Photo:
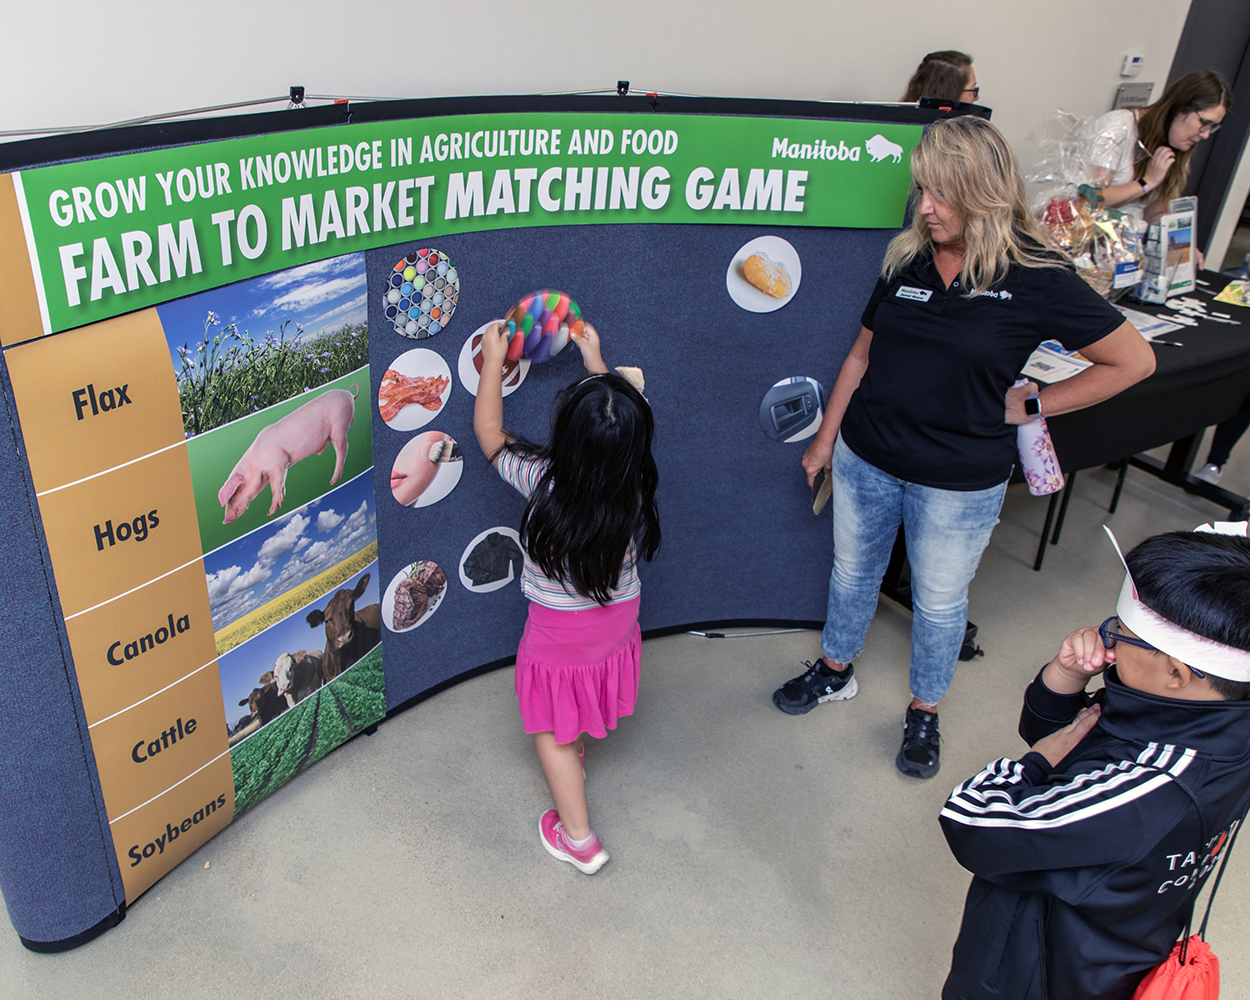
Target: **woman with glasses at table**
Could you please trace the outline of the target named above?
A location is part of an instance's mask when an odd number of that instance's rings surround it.
[[[1090,162],[1107,170],[1107,176],[1097,179],[1107,206],[1143,215],[1147,222],[1155,223],[1167,210],[1169,200],[1179,197],[1189,175],[1191,153],[1201,140],[1215,134],[1232,104],[1232,92],[1223,75],[1213,71],[1199,71],[1182,77],[1167,88],[1160,100],[1146,108],[1113,110],[1095,120],[1088,134]]]
[[[938,98],[956,102],[975,103],[980,95],[971,56],[956,50],[942,50],[927,54],[912,76],[902,102],[913,103],[924,97]]]

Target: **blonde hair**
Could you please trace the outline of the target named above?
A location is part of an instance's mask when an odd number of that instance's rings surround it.
[[[912,224],[890,242],[883,261],[882,277],[888,280],[925,250],[933,253],[934,245],[928,225],[918,211],[922,188],[927,188],[933,197],[956,210],[960,216],[965,253],[960,276],[969,296],[979,295],[1004,277],[1012,263],[1028,267],[1067,267],[1067,259],[1049,247],[1043,232],[1030,210],[1015,155],[1001,133],[991,123],[979,117],[963,116],[935,121],[927,127],[911,155],[911,171],[914,184],[911,196]]]

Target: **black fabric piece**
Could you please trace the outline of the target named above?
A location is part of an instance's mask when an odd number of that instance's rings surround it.
[[[859,457],[892,476],[924,486],[963,491],[987,489],[1007,480],[1016,461],[1016,428],[1004,421],[1004,399],[1032,352],[1043,340],[1054,339],[1075,350],[1102,339],[1123,324],[1125,318],[1070,269],[1012,267],[1004,279],[981,295],[969,298],[957,277],[947,289],[930,255],[921,255],[889,281],[879,280],[860,321],[873,333],[868,369],[849,405],[840,429],[845,441]]]
[[[519,547],[511,538],[498,532],[493,532],[478,544],[466,559],[464,565],[465,573],[476,587],[508,578],[510,569],[515,579],[520,577],[523,565],[523,556]]]
[[[1056,694],[1046,687],[1042,679],[1043,667],[1026,690],[1018,728],[1019,735],[1031,746],[1038,741],[1070,723],[1081,709],[1092,703],[1094,699],[1084,691],[1071,695]]]

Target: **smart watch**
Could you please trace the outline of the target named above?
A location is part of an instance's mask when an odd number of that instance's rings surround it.
[[[1037,395],[1031,395],[1024,401],[1024,407],[1026,414],[1032,419],[1038,419],[1042,416],[1040,404],[1040,400]]]

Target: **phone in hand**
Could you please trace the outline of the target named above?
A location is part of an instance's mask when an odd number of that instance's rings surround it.
[[[820,514],[831,496],[832,488],[832,482],[831,475],[824,469],[820,469],[816,475],[812,485],[812,507],[814,516]]]

